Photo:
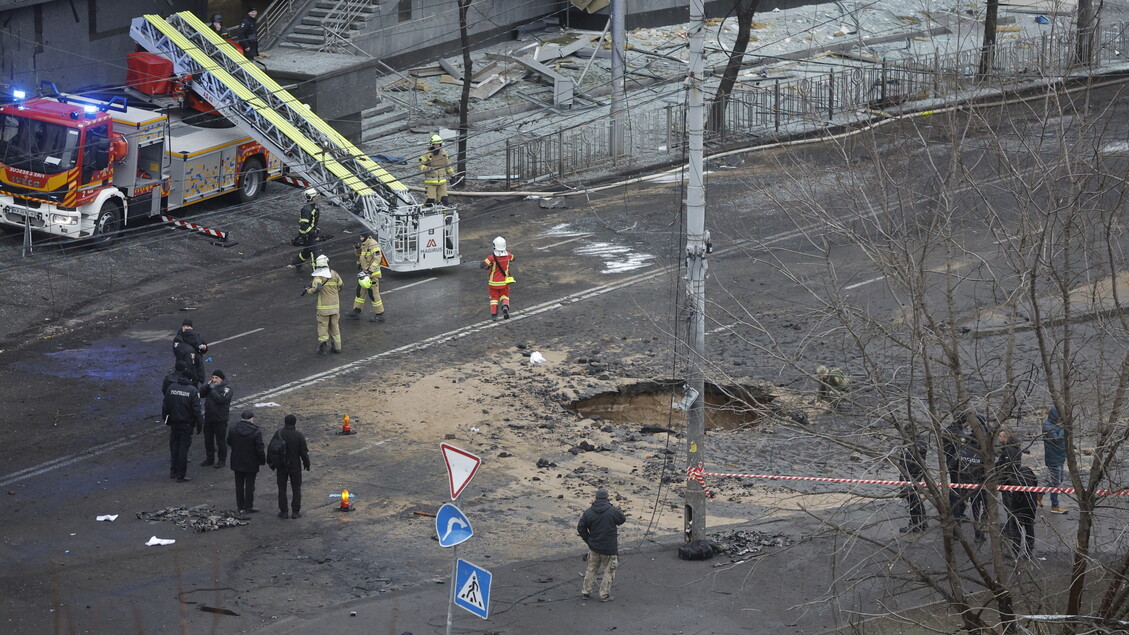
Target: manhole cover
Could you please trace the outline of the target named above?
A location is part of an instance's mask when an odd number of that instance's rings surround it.
[[[567,407],[585,417],[597,416],[617,424],[654,425],[685,428],[687,413],[673,406],[684,398],[682,381],[668,380],[639,382],[573,402]],[[755,424],[759,418],[758,408],[770,403],[776,397],[761,387],[738,385],[719,385],[707,383],[705,387],[705,424],[707,428],[731,430]]]

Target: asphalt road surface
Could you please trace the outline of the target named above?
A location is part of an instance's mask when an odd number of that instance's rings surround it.
[[[255,607],[237,620],[239,630],[263,627],[275,616],[331,605],[345,582],[351,597],[379,591],[382,584],[412,585],[446,573],[419,566],[420,550],[433,550],[432,543],[367,545],[363,557],[340,554],[350,526],[310,516],[303,525],[274,522],[272,474],[259,474],[259,513],[248,526],[195,535],[135,520],[134,513],[177,505],[231,506],[230,472],[198,468],[203,443],[194,440],[187,484],[168,480],[166,430],[159,422],[159,382],[172,365],[171,336],[186,316],[211,344],[207,369],[223,368],[237,392],[232,414],[258,403],[259,424],[268,433],[285,412],[327,411],[341,389],[376,392],[402,375],[471,361],[517,343],[555,341],[598,352],[612,339],[638,351],[657,349],[659,361],[685,326],[675,315],[684,298],[679,286],[684,225],[681,183],[635,185],[595,197],[570,199],[570,208],[547,210],[526,199],[475,200],[462,206],[462,266],[410,275],[385,274],[382,284],[387,323],[343,321],[344,353],[317,358],[312,300],[298,296],[308,274],[285,268],[293,250],[287,243],[301,205],[296,192],[274,184],[263,201],[233,210],[223,201],[199,213],[232,232],[237,245],[220,248],[197,236],[164,229],[124,239],[108,249],[46,247],[19,259],[19,236],[5,236],[0,247],[0,270],[7,281],[0,372],[4,398],[0,442],[5,460],[0,472],[2,622],[8,632],[214,630],[214,615],[186,608],[187,603]],[[827,275],[826,263],[813,255],[829,244],[838,278],[856,284],[853,298],[868,311],[894,313],[898,307],[863,254],[848,243],[836,244],[836,228],[804,224],[792,176],[810,172],[810,193],[830,208],[842,204],[845,218],[857,212],[835,185],[846,174],[883,172],[896,160],[907,175],[904,202],[924,210],[944,196],[980,199],[990,183],[1024,180],[1022,169],[1006,178],[986,164],[994,132],[979,122],[954,135],[942,119],[921,118],[840,142],[728,158],[710,165],[707,219],[714,247],[708,286],[710,355],[730,372],[782,382],[795,376],[728,328],[749,316],[783,322],[804,313],[808,304],[794,282],[778,274],[779,258],[817,280]],[[442,487],[407,469],[375,476],[372,454],[337,452],[318,435],[314,463],[334,461],[337,470],[354,472],[360,489],[398,488],[428,500],[442,500]],[[485,277],[476,265],[500,234],[515,255],[514,319],[489,322]],[[359,228],[343,210],[326,210],[330,263],[348,282],[355,273],[351,244]],[[1126,138],[1124,109],[1115,86],[1097,90],[1089,107],[1104,123],[1103,139]],[[1025,142],[1015,131],[1044,129],[1043,105],[1017,104],[999,110],[1000,127],[1015,144]],[[936,182],[927,169],[911,169],[948,154],[956,143],[974,178],[957,185]],[[324,494],[335,486],[311,476],[306,491],[311,513],[334,505]],[[359,590],[357,576],[310,571],[327,560],[330,568],[371,570],[371,586]],[[173,548],[142,546],[151,535],[179,539]],[[315,542],[326,556],[319,564],[304,556]],[[969,235],[970,244],[992,242],[993,236]],[[93,521],[100,514],[120,514],[113,523]]]

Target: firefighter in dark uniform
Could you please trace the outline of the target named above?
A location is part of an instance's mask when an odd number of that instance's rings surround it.
[[[310,246],[320,238],[320,232],[318,228],[319,212],[316,202],[318,195],[317,189],[309,188],[304,193],[306,204],[302,207],[298,224],[299,232],[294,242],[295,246]]]
[[[428,152],[419,157],[419,168],[424,174],[424,182],[426,189],[426,199],[424,205],[433,205],[438,202],[445,206],[449,205],[447,185],[447,177],[455,174],[447,152],[442,147],[442,138],[437,134],[431,136]]]
[[[170,429],[170,477],[182,483],[191,480],[186,474],[188,452],[191,444],[193,427],[198,434],[202,432],[203,422],[199,394],[189,372],[186,368],[165,391],[162,410],[163,419]]]

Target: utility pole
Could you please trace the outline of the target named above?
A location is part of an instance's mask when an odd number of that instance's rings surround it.
[[[687,466],[694,467],[705,463],[704,380],[705,331],[705,281],[708,265],[706,258],[710,250],[709,235],[705,228],[704,143],[704,100],[703,93],[704,71],[704,0],[690,0],[689,88],[687,118],[689,180],[686,201],[687,234],[686,255],[690,317],[688,331],[689,351],[687,385],[696,395],[688,411],[687,426]],[[685,495],[684,530],[687,541],[705,540],[707,495],[700,484],[689,478]]]
[[[611,30],[612,44],[612,61],[611,66],[612,80],[611,93],[612,97],[611,108],[610,148],[613,161],[624,154],[624,132],[625,52],[626,48],[625,35],[625,17],[627,0],[612,0]]]

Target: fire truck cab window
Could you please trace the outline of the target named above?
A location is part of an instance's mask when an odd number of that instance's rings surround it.
[[[109,150],[110,146],[108,134],[108,124],[86,129],[83,157],[83,181],[88,182],[95,171],[105,170],[109,163]]]
[[[8,166],[44,174],[57,174],[73,168],[75,164],[75,156],[79,138],[79,131],[75,129],[27,118],[8,115],[0,115],[0,162]]]

